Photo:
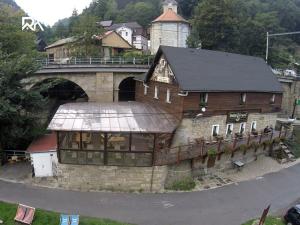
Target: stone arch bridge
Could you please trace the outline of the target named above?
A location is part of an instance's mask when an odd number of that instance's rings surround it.
[[[44,66],[41,70],[37,71],[34,75],[23,81],[27,83],[26,89],[30,89],[35,85],[48,79],[57,78],[62,78],[70,81],[76,84],[82,88],[89,97],[89,101],[94,102],[110,102],[119,101],[119,87],[122,81],[128,78],[142,78],[149,68],[149,65],[63,65],[50,65]]]

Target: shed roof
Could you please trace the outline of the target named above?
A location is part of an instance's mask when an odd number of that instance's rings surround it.
[[[55,133],[53,132],[54,133],[44,135],[34,140],[27,149],[27,152],[32,153],[42,153],[46,152],[55,151],[57,150],[57,138]]]
[[[161,15],[152,22],[152,23],[161,22],[179,22],[188,23],[188,21],[186,20],[171,9],[166,10],[162,15]]]
[[[207,50],[161,46],[158,51],[153,64],[148,72],[145,82],[149,80],[161,56],[164,55],[170,66],[175,76],[180,88],[184,91],[197,92],[266,92],[279,93],[283,92],[282,86],[272,72],[269,66],[261,58],[224,52]]]
[[[147,104],[136,102],[103,103],[93,103],[89,102],[87,103],[71,103],[60,106],[53,118],[48,127],[49,130],[58,131],[83,131],[106,132],[121,132],[144,133],[171,133],[176,129],[178,122],[172,115],[167,113],[159,108]]]
[[[74,37],[71,37],[67,38],[61,39],[47,46],[46,49],[47,49],[63,45],[71,43],[76,41],[76,38]]]

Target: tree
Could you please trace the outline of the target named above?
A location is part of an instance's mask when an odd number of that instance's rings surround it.
[[[5,148],[23,148],[35,137],[41,133],[42,127],[37,117],[36,118],[38,112],[43,106],[45,101],[38,91],[27,91],[24,87],[23,79],[32,75],[38,68],[35,59],[38,55],[35,44],[36,37],[34,33],[21,31],[21,24],[19,19],[24,13],[19,10],[16,11],[9,7],[1,7],[0,12],[0,97],[0,152]]]
[[[72,33],[75,36],[73,37],[77,40],[69,47],[74,50],[74,54],[77,56],[86,57],[99,56],[100,54],[100,49],[96,47],[99,46],[100,44],[96,37],[97,35],[101,35],[103,33],[103,29],[101,28],[97,25],[98,19],[97,17],[90,15],[83,15],[81,16],[80,16],[76,24],[74,25]]]

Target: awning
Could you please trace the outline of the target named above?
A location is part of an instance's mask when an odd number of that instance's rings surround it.
[[[60,106],[53,118],[48,127],[49,130],[58,131],[81,131],[104,132],[120,132],[143,133],[172,133],[178,125],[178,120],[172,115],[159,108],[148,104],[136,102],[103,103],[94,103],[89,102],[85,103],[71,103]]]

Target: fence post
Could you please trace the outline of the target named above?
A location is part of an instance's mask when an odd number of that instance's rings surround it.
[[[76,66],[77,60],[76,56],[74,60],[76,60],[74,62]]]
[[[119,64],[122,64],[122,60],[120,56],[119,59]]]
[[[259,144],[261,144],[262,138],[262,132],[260,135]]]
[[[90,56],[90,66],[92,63],[92,58]]]
[[[136,64],[136,60],[134,56],[133,61],[134,66]]]
[[[251,144],[250,143],[251,136],[249,132],[248,136],[247,145]]]

